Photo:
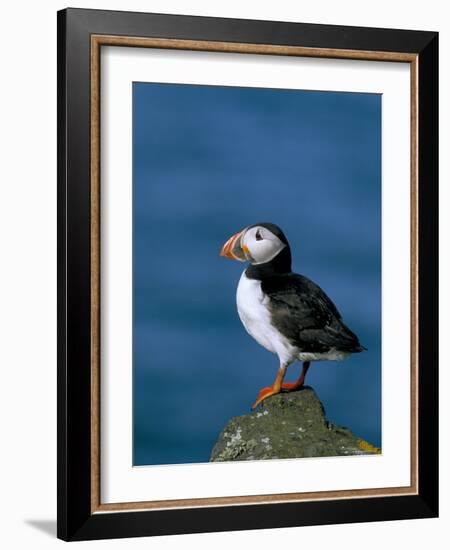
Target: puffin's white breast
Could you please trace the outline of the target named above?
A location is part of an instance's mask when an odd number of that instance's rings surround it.
[[[238,314],[247,332],[261,345],[268,350],[278,355],[281,363],[288,364],[294,361],[298,352],[280,332],[274,328],[271,322],[270,312],[268,308],[268,303],[269,299],[262,293],[260,281],[248,278],[244,271],[242,274],[238,285],[236,298]]]

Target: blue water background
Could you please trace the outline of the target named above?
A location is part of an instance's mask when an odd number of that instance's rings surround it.
[[[324,404],[328,418],[378,446],[381,442],[381,95],[139,83],[133,83],[133,401],[134,465],[207,462],[216,438],[231,416],[247,413],[260,388],[273,383],[278,367],[278,358],[258,345],[245,331],[238,317],[235,304],[236,286],[245,264],[218,257],[220,248],[229,235],[256,221],[270,221],[282,226],[292,247],[293,270],[311,278],[327,292],[368,351],[341,362],[314,362],[306,378]],[[300,364],[290,366],[287,381],[297,378]]]

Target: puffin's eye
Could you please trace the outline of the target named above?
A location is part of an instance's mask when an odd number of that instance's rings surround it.
[[[259,229],[258,229],[256,233],[255,237],[257,241],[263,240],[263,238]]]

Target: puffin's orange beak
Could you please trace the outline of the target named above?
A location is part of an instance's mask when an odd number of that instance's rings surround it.
[[[243,249],[242,249],[240,241],[244,231],[240,231],[242,232],[237,233],[228,239],[221,249],[220,256],[227,257],[227,258],[242,261],[247,261],[247,258]]]

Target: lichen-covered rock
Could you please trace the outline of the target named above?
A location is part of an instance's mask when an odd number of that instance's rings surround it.
[[[213,449],[211,455],[210,461],[225,461],[315,457],[347,455],[378,454],[382,451],[366,441],[357,437],[348,429],[334,425],[327,421],[323,405],[312,388],[306,386],[299,391],[279,394],[266,399],[258,410],[242,416],[234,417],[227,423]]]

